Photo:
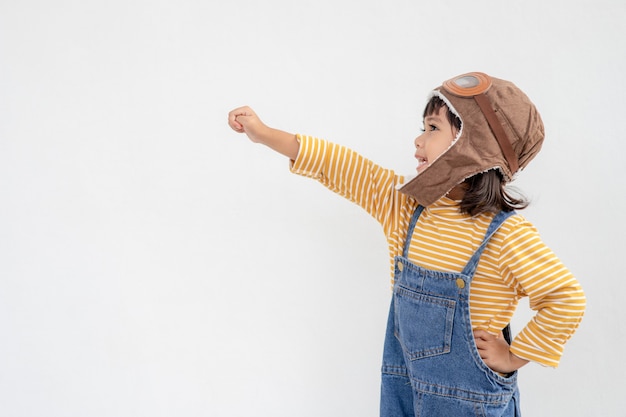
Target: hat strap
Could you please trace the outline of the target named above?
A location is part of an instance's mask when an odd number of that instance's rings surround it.
[[[519,166],[518,159],[514,151],[511,143],[507,135],[499,121],[492,107],[489,99],[483,92],[474,96],[476,102],[480,108],[497,140],[502,151],[507,161],[512,174],[513,174],[518,170]]]

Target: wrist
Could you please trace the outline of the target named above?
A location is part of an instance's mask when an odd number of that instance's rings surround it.
[[[516,355],[511,352],[509,352],[509,357],[510,355],[509,361],[512,368],[510,372],[516,371],[525,365],[529,363],[529,361],[520,357]]]
[[[249,130],[248,135],[251,141],[255,143],[258,143],[266,145],[271,142],[272,136],[272,129],[263,123],[259,122],[259,124],[252,129]]]

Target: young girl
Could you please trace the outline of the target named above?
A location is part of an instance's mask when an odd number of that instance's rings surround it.
[[[533,225],[513,210],[526,208],[525,199],[510,194],[504,186],[539,152],[544,136],[543,124],[535,107],[521,90],[511,83],[478,72],[455,77],[433,91],[423,114],[424,130],[415,140],[416,175],[407,181],[392,170],[384,169],[347,148],[308,136],[292,134],[267,127],[249,107],[242,107],[230,112],[228,122],[235,131],[244,133],[254,142],[262,143],[290,158],[292,172],[314,178],[333,191],[360,205],[382,224],[389,245],[393,291],[383,356],[381,394],[381,416],[519,416],[519,395],[516,381],[518,369],[530,361],[553,367],[557,367],[565,343],[578,327],[585,308],[585,296],[579,283],[541,239]],[[510,343],[505,332],[521,297],[528,297],[535,316]]]

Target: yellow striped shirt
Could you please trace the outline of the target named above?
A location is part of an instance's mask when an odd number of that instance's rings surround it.
[[[586,301],[582,288],[572,274],[543,242],[534,226],[520,215],[516,214],[508,218],[491,239],[482,255],[470,288],[470,309],[473,328],[497,333],[509,323],[520,299],[528,296],[530,307],[537,313],[513,341],[511,351],[519,357],[548,366],[557,367],[565,344],[578,326],[584,313]],[[402,253],[411,216],[418,203],[412,198],[397,191],[396,186],[404,181],[403,177],[377,165],[348,148],[313,137],[298,135],[301,150],[291,167],[292,172],[315,179],[331,190],[358,204],[381,223],[389,245],[391,275],[393,281],[393,258]],[[474,217],[460,213],[457,201],[444,197],[423,211],[417,223],[409,249],[409,259],[414,263],[432,270],[460,272],[482,241],[493,214],[483,214]]]

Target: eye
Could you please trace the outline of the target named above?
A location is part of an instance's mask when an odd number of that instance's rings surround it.
[[[438,127],[436,125],[430,124],[429,127],[429,131],[433,131],[438,130]]]

